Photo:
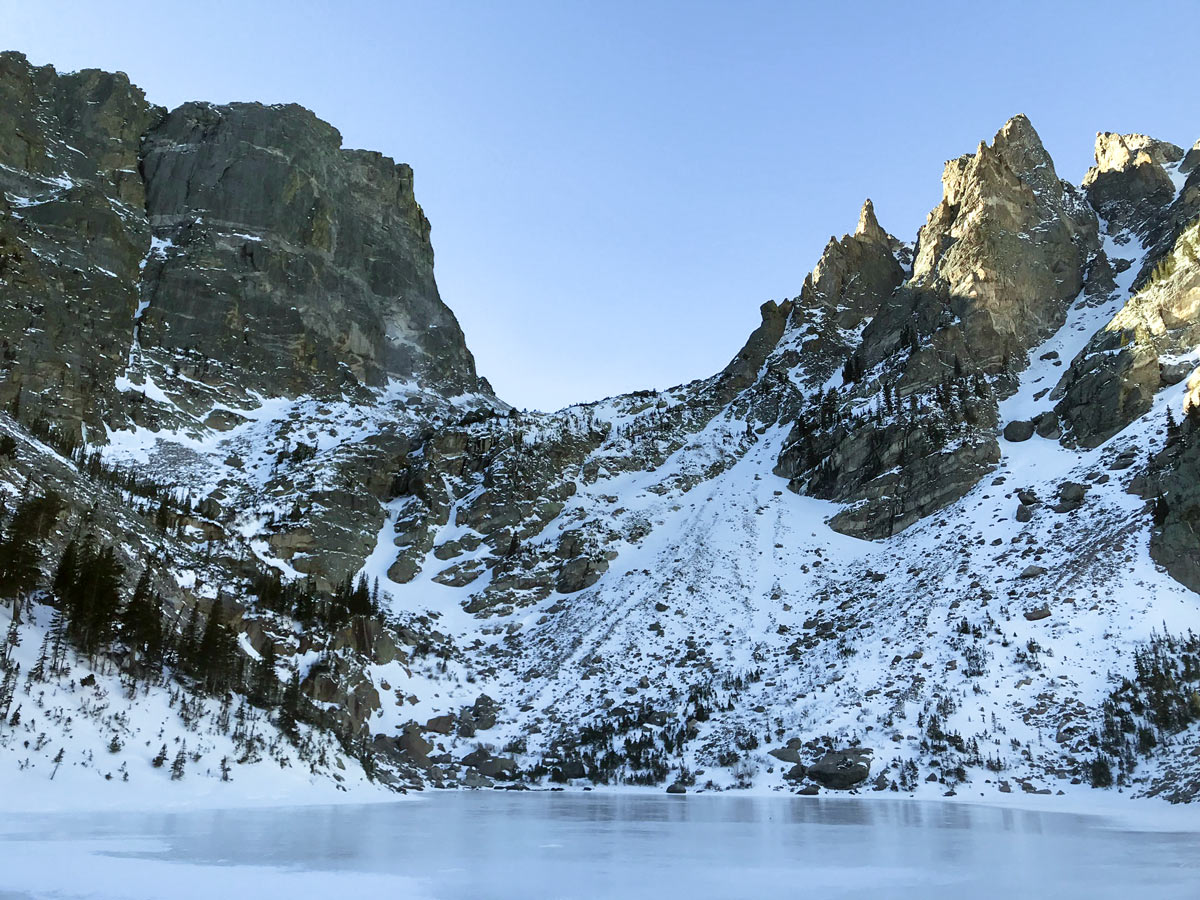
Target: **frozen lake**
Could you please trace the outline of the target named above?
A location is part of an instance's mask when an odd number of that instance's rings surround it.
[[[966,805],[883,799],[479,792],[428,794],[417,802],[348,806],[182,812],[9,815],[0,818],[0,897],[200,898],[218,900],[372,895],[405,898],[536,900],[540,898],[940,898],[1200,898],[1200,833],[1124,830],[1105,818]]]

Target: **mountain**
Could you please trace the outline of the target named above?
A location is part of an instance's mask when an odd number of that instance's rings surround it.
[[[1199,153],[1140,135],[1098,135],[1095,165],[1078,188],[1060,179],[1033,126],[1023,115],[944,169],[942,197],[911,244],[887,233],[868,199],[851,234],[831,240],[794,298],[762,305],[762,321],[724,370],[705,380],[539,413],[518,412],[493,394],[435,286],[429,224],[414,195],[412,170],[377,154],[342,149],[337,131],[297,106],[187,104],[168,113],[117,73],[57,73],[9,52],[0,59],[0,283],[4,339],[0,423],[0,592],[13,612],[0,695],[0,778],[32,796],[53,773],[73,790],[185,790],[232,781],[225,794],[308,788],[642,784],[697,789],[867,789],[928,794],[1121,790],[1184,802],[1200,793],[1200,536]]]

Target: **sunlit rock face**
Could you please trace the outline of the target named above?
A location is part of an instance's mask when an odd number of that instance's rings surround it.
[[[1200,592],[1200,517],[1200,369],[1196,369],[1187,381],[1182,413],[1166,440],[1163,450],[1152,458],[1145,477],[1136,481],[1137,492],[1154,505],[1154,526],[1151,532],[1150,551],[1152,557],[1179,581],[1194,591]]]
[[[991,145],[981,143],[975,154],[948,161],[943,176],[943,197],[920,230],[912,278],[863,335],[867,362],[879,359],[896,343],[906,323],[917,329],[922,350],[928,345],[942,356],[955,353],[981,371],[996,375],[1007,367],[1022,367],[1027,350],[1062,324],[1067,306],[1082,287],[1087,263],[1098,245],[1096,217],[1075,188],[1057,178],[1053,163],[1028,119],[1017,115],[999,131]],[[929,355],[917,353],[904,373],[917,383],[941,378]]]
[[[375,152],[343,150],[339,132],[299,106],[187,104],[169,113],[151,105],[124,75],[89,70],[61,75],[51,67],[32,67],[20,53],[0,53],[0,115],[9,124],[0,135],[0,267],[5,376],[0,382],[0,403],[20,396],[27,409],[73,432],[89,424],[93,438],[103,434],[102,423],[172,421],[173,414],[142,409],[148,378],[165,390],[177,389],[179,372],[226,395],[335,394],[410,379],[446,396],[474,392],[482,387],[455,316],[440,300],[434,278],[429,224],[414,196],[412,170]],[[199,412],[203,402],[182,400]]]
[[[1160,259],[1148,278],[1103,330],[1096,334],[1073,362],[1063,381],[1062,398],[1055,409],[1067,424],[1069,439],[1087,447],[1099,445],[1149,409],[1155,395],[1163,388],[1181,382],[1196,363],[1189,355],[1200,342],[1200,268],[1195,264],[1200,252],[1200,227],[1194,224],[1178,236],[1170,253]]]
[[[1095,165],[1089,169],[1083,180],[1083,187],[1089,202],[1111,230],[1124,229],[1145,238],[1153,221],[1174,198],[1175,186],[1165,167],[1180,162],[1185,152],[1175,145],[1139,134],[1122,134],[1102,132],[1097,135],[1095,149]]]
[[[868,265],[846,274],[844,252],[834,257],[840,282],[869,286],[876,310],[850,354],[847,369],[856,406],[871,402],[882,416],[859,416],[827,428],[801,422],[777,469],[797,489],[854,505],[834,520],[835,527],[860,536],[885,537],[965,494],[1000,458],[995,439],[996,398],[1011,390],[1011,375],[1024,367],[1027,351],[1064,324],[1067,307],[1083,287],[1086,269],[1098,246],[1097,218],[1075,188],[1060,180],[1035,130],[1024,116],[1016,116],[999,131],[991,145],[981,144],[975,154],[948,161],[943,178],[943,198],[920,231],[911,276],[901,284],[876,277]],[[940,391],[937,405],[951,420],[938,424],[936,415],[923,415]],[[831,244],[813,276],[820,272],[839,245]],[[877,233],[874,246],[887,246]],[[953,441],[947,435],[966,427]]]
[[[1200,212],[1200,176],[1193,167],[1185,175],[1181,148],[1140,135],[1101,134],[1097,139],[1096,164],[1088,173],[1084,185],[1101,215],[1106,218],[1113,252],[1135,257],[1144,244],[1140,269],[1131,269],[1130,294],[1124,305],[1073,361],[1056,392],[1058,416],[1067,424],[1067,439],[1087,447],[1099,445],[1148,410],[1155,395],[1163,388],[1180,382],[1192,369],[1189,355],[1200,340],[1197,312],[1200,307],[1200,278],[1196,264],[1200,240],[1196,219]]]

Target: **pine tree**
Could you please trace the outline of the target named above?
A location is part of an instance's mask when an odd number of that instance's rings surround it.
[[[277,680],[276,670],[277,658],[273,642],[267,638],[264,649],[259,660],[255,665],[250,695],[252,702],[261,707],[269,707],[274,703],[277,687]]]
[[[1107,757],[1099,754],[1089,765],[1089,772],[1091,783],[1093,787],[1102,788],[1112,787],[1114,780],[1111,765]]]
[[[72,589],[78,577],[78,547],[76,542],[73,538],[65,548],[56,571],[52,584],[52,590],[60,601],[65,601]]]
[[[294,671],[285,689],[280,707],[279,726],[282,731],[295,741],[297,734],[297,721],[299,714],[301,699],[300,679],[298,671]]]
[[[114,636],[121,604],[121,581],[124,571],[111,546],[98,550],[88,542],[79,552],[75,580],[67,592],[64,604],[68,623],[68,636],[81,651],[92,656]]]
[[[199,632],[199,603],[194,603],[191,608],[190,614],[177,646],[176,661],[180,668],[191,674],[195,674],[197,654],[197,643]]]
[[[197,679],[206,691],[217,693],[239,682],[236,666],[237,656],[236,639],[224,623],[223,603],[218,597],[213,603],[203,635],[197,648],[194,667]]]
[[[67,627],[65,615],[61,610],[56,610],[52,618],[47,635],[51,642],[50,663],[50,672],[56,674],[63,670],[65,663],[67,636]]]
[[[175,757],[172,763],[171,770],[171,780],[179,780],[183,779],[186,762],[186,741],[180,748]]]
[[[19,664],[15,664],[6,670],[3,681],[0,685],[0,723],[7,719],[10,707],[14,698],[20,669]]]
[[[51,634],[49,630],[44,635],[40,648],[38,657],[33,668],[31,669],[28,677],[31,682],[41,682],[45,680],[47,665],[50,659],[49,646],[50,648]]]
[[[159,752],[151,761],[151,765],[156,768],[160,768],[165,764],[167,757],[167,747],[164,742]]]
[[[7,667],[13,649],[20,645],[19,619],[16,606],[16,602],[14,599],[14,612],[10,622],[10,626],[2,647],[0,647],[0,667]]]
[[[54,492],[48,491],[41,496],[24,500],[17,506],[5,534],[0,536],[0,596],[10,597],[29,592],[35,587],[40,576],[40,543],[45,540],[62,507],[61,498]]]
[[[150,570],[148,566],[143,572],[133,594],[120,617],[120,637],[140,661],[155,668],[161,660],[163,644],[160,598],[151,596]]]

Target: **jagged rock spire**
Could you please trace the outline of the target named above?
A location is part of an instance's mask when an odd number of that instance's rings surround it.
[[[975,363],[985,370],[1000,371],[1007,357],[1017,357],[1061,324],[1067,304],[1081,289],[1086,262],[1096,243],[1096,218],[1073,187],[1059,180],[1052,161],[1028,117],[1019,114],[1008,120],[989,145],[981,144],[975,153],[947,161],[943,176],[943,198],[920,231],[912,283],[940,298],[927,311],[932,322],[933,312],[946,303],[959,318],[961,339]],[[872,324],[878,330],[897,329],[901,323],[889,319]],[[889,345],[886,334],[876,334],[884,351]],[[947,336],[946,346],[959,343]]]
[[[868,197],[863,204],[854,236],[881,243],[888,243],[888,234],[880,225],[876,217],[872,201]]]

